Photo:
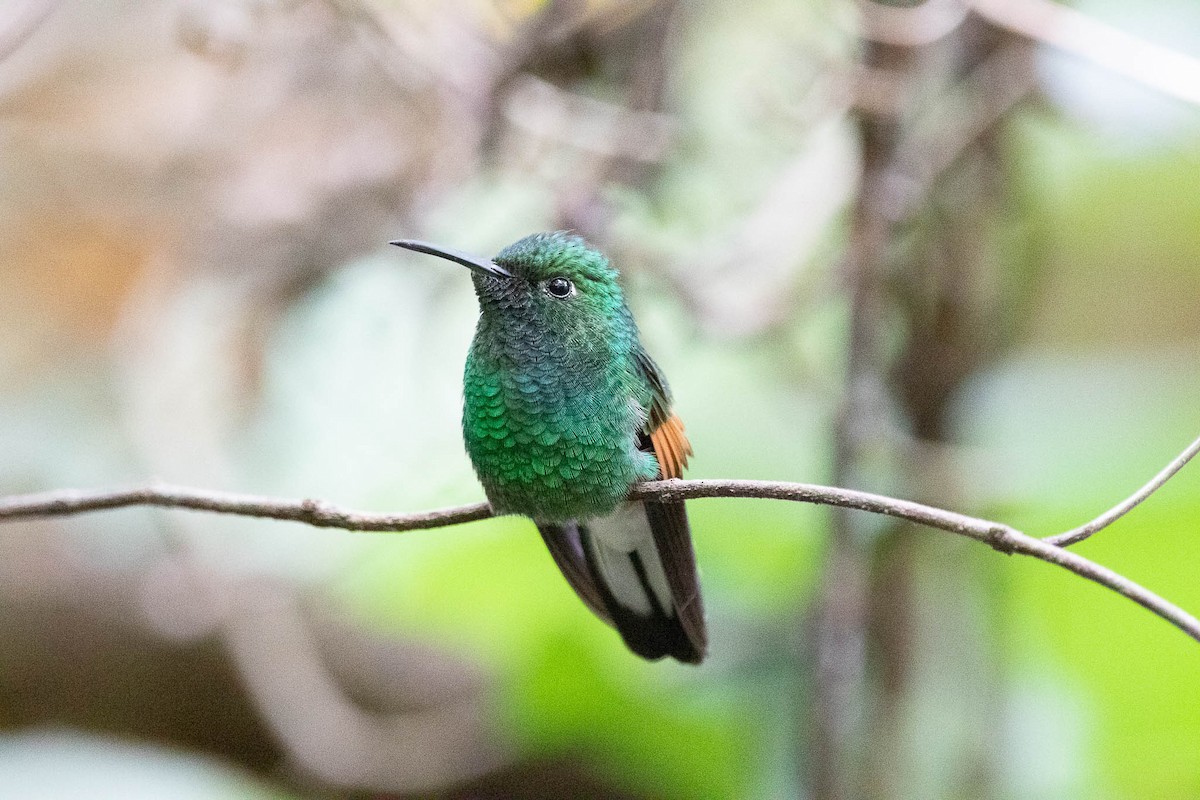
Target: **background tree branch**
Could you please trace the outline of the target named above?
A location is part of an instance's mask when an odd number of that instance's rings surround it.
[[[1053,0],[969,0],[968,7],[996,26],[1076,56],[1166,95],[1191,104],[1200,104],[1200,59],[1143,39]]]

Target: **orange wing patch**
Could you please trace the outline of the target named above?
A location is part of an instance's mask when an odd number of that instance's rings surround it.
[[[654,452],[660,466],[661,477],[665,479],[682,477],[683,469],[687,466],[688,458],[694,453],[685,433],[683,423],[677,415],[671,414],[663,423],[649,434]]]

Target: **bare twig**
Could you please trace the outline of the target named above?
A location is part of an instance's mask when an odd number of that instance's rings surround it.
[[[1173,461],[1165,467],[1152,479],[1127,499],[1090,522],[1067,532],[1044,538],[1044,542],[1059,547],[1066,547],[1086,539],[1095,533],[1110,525],[1135,507],[1157,490],[1172,477],[1200,451],[1200,438],[1198,438]]]
[[[1200,59],[1142,39],[1052,0],[968,0],[968,5],[978,14],[997,26],[1082,58],[1157,91],[1186,102],[1200,105]]]
[[[688,499],[711,498],[773,499],[818,504],[882,514],[974,539],[1005,553],[1027,555],[1056,565],[1104,586],[1136,602],[1200,642],[1200,621],[1175,605],[1121,575],[1054,544],[1051,539],[1039,540],[1006,525],[917,503],[861,491],[801,483],[747,480],[702,479],[657,481],[636,485],[629,496],[635,499],[655,498]],[[62,490],[0,499],[0,522],[137,506],[174,508],[299,522],[315,526],[355,531],[397,532],[441,527],[489,518],[493,514],[487,503],[408,514],[384,514],[347,510],[319,500],[295,500],[207,491],[163,485],[105,491]],[[1200,440],[1135,496],[1116,508],[1123,513],[1158,488],[1200,448]]]
[[[295,500],[194,489],[163,484],[112,490],[62,490],[0,498],[0,522],[31,518],[63,516],[87,512],[139,506],[170,508],[299,522],[313,526],[363,532],[398,532],[441,527],[484,519],[493,515],[488,503],[406,514],[383,514],[344,509],[324,501],[311,499]],[[813,484],[749,480],[696,479],[647,482],[634,487],[629,496],[633,499],[757,498],[794,501],[848,508],[891,516],[987,542],[999,524],[924,505],[865,492]]]
[[[488,518],[493,515],[487,502],[453,508],[406,514],[386,514],[350,511],[316,499],[293,500],[202,490],[160,484],[144,487],[113,490],[64,490],[17,496],[0,499],[0,522],[23,518],[48,517],[136,506],[171,508],[298,522],[318,527],[355,531],[398,532],[447,526]]]
[[[1011,530],[1004,525],[913,502],[862,491],[810,484],[752,480],[695,479],[646,482],[634,488],[630,497],[641,499],[656,497],[679,500],[710,498],[774,499],[825,505],[891,516],[929,527],[950,532],[992,544],[1000,529]]]

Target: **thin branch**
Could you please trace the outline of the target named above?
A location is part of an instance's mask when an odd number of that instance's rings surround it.
[[[1200,59],[1142,39],[1052,0],[968,0],[968,5],[978,14],[997,26],[1082,58],[1157,91],[1191,104],[1200,105]]]
[[[113,490],[62,490],[0,498],[0,523],[25,518],[52,517],[138,506],[170,508],[299,522],[317,527],[367,532],[400,532],[441,527],[484,519],[493,515],[487,503],[407,514],[385,514],[344,509],[324,501],[309,499],[295,500],[203,490],[161,484]],[[999,524],[916,503],[860,491],[811,484],[750,480],[697,479],[647,482],[634,487],[629,496],[633,499],[759,498],[785,500],[841,507],[888,515],[987,542]]]
[[[1200,452],[1200,438],[1196,438],[1179,456],[1136,492],[1124,501],[1090,522],[1067,532],[1044,538],[1046,543],[1059,547],[1066,547],[1086,539],[1095,533],[1110,525],[1127,513],[1156,491],[1172,477],[1196,455]]]
[[[858,510],[895,517],[928,527],[946,531],[991,544],[1006,531],[1013,530],[1004,525],[913,502],[861,491],[811,484],[753,480],[695,479],[646,482],[633,488],[630,498],[676,500],[710,498],[770,499],[809,503]]]
[[[1004,553],[1030,556],[1059,566],[1124,595],[1200,642],[1200,620],[1173,604],[1115,572],[1045,540],[1036,539],[1006,525],[900,499],[855,490],[800,483],[748,480],[701,479],[657,481],[637,485],[630,493],[631,499],[663,499],[736,498],[785,500],[846,508],[886,515],[981,541]],[[64,516],[93,511],[142,506],[174,508],[298,522],[318,527],[358,531],[397,532],[446,526],[485,519],[493,515],[488,503],[407,514],[384,514],[347,510],[319,500],[295,500],[207,491],[164,485],[108,491],[62,490],[0,499],[0,522],[32,518]],[[1200,440],[1135,496],[1116,508],[1123,513],[1154,491],[1183,465],[1200,447]]]
[[[201,490],[160,484],[145,487],[110,490],[64,490],[0,498],[0,522],[24,518],[49,517],[136,506],[171,508],[298,522],[317,527],[369,532],[397,532],[441,527],[484,519],[493,515],[488,503],[406,514],[385,514],[354,511],[340,508],[324,501],[311,499],[293,500]]]

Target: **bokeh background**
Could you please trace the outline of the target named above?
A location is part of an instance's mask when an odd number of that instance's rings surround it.
[[[458,434],[461,369],[476,310],[464,271],[385,246],[410,236],[488,254],[531,231],[571,227],[604,249],[621,269],[647,345],[670,378],[697,453],[690,475],[836,483],[921,500],[1047,535],[1081,524],[1125,497],[1200,434],[1200,7],[1190,0],[969,2],[579,0],[7,0],[0,15],[0,494],[150,480],[404,512],[481,499]],[[5,525],[0,536],[0,797],[10,798],[1194,798],[1200,796],[1200,647],[1129,601],[1046,564],[879,519],[769,501],[702,500],[689,504],[710,617],[712,656],[701,668],[641,663],[571,595],[528,521],[505,519],[402,535],[343,533],[288,524],[139,509]],[[1200,474],[1185,470],[1140,509],[1077,549],[1195,612],[1200,610]]]

